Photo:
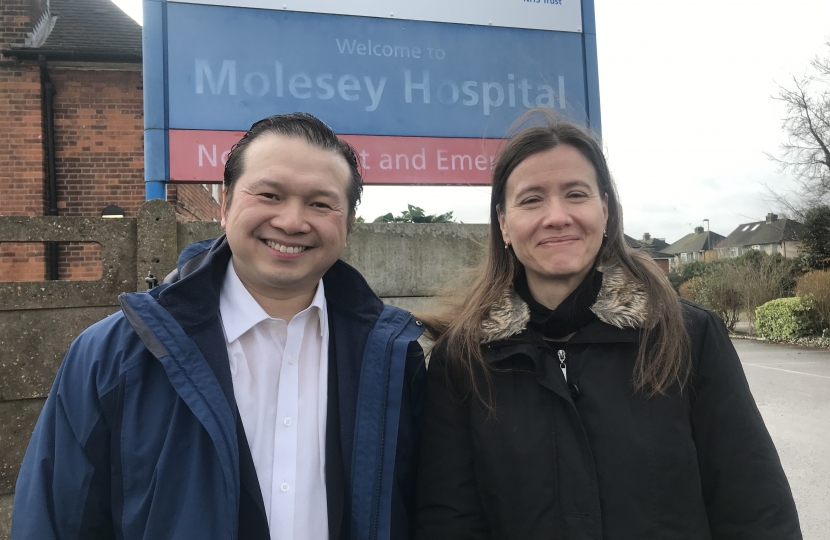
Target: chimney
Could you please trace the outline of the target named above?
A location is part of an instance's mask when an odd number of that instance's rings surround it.
[[[650,234],[651,233],[646,232],[644,233],[643,234],[643,238],[641,238],[645,241],[649,241],[651,239]]]
[[[768,224],[773,222],[777,220],[778,219],[778,215],[773,213],[768,213],[766,217],[766,221]]]
[[[697,227],[695,227],[694,231],[696,234],[700,234],[704,232],[704,228],[701,226]]]

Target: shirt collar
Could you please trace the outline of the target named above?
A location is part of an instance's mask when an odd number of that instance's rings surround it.
[[[227,342],[232,343],[252,328],[264,320],[272,319],[254,298],[238,277],[231,258],[228,263],[228,267],[220,293],[220,312]],[[320,336],[324,335],[327,328],[327,314],[323,280],[321,279],[311,303],[302,313],[316,308],[319,321]]]

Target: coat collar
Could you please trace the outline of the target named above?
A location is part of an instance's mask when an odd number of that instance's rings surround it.
[[[608,341],[637,341],[639,337],[639,329],[644,326],[648,313],[648,304],[646,292],[642,285],[616,264],[598,268],[603,276],[603,283],[596,301],[590,309],[599,320],[589,324],[568,341],[574,343]],[[530,309],[511,286],[490,309],[481,326],[482,332],[482,343],[487,344],[507,339],[525,331],[530,317]]]

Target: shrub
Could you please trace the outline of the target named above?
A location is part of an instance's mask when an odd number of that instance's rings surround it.
[[[727,282],[733,286],[740,296],[744,304],[743,309],[753,327],[757,308],[767,302],[791,294],[794,262],[779,255],[772,256],[753,250],[749,250],[740,257],[733,260],[727,272]]]
[[[702,261],[693,261],[682,266],[681,269],[682,275],[685,280],[689,280],[698,277],[705,276],[708,271],[708,266],[706,262]]]
[[[680,297],[698,303],[711,310],[719,316],[730,331],[733,331],[743,307],[743,301],[741,297],[729,281],[727,276],[721,272],[715,271],[708,275],[695,277],[684,283],[680,288]],[[722,265],[714,269],[727,267]]]
[[[804,337],[810,335],[814,329],[814,315],[812,307],[812,297],[804,297],[782,298],[772,300],[758,307],[756,311],[755,324],[756,331],[759,336],[772,339],[792,339]]]
[[[813,299],[813,308],[816,314],[818,323],[822,329],[830,328],[830,270],[808,272],[797,280],[795,291],[798,296],[802,296],[811,295]]]
[[[823,205],[809,209],[804,216],[804,227],[801,238],[802,248],[806,254],[805,259],[808,264],[811,268],[824,269],[830,267],[830,207]]]
[[[707,280],[705,285],[698,295],[698,302],[714,312],[722,319],[729,331],[733,331],[744,305],[744,300],[738,291],[728,279],[727,276],[713,275],[708,278],[702,278]]]
[[[700,277],[695,277],[682,283],[678,289],[679,295],[683,298],[692,302],[701,303],[698,298],[698,294],[704,285],[705,283],[704,278]]]

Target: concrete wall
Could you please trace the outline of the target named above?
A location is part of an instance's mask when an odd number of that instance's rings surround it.
[[[97,281],[66,281],[10,282],[0,275],[0,540],[8,538],[14,486],[21,461],[33,428],[61,361],[71,341],[85,328],[117,310],[117,297],[120,293],[146,289],[145,278],[150,271],[160,280],[175,267],[178,254],[188,243],[217,236],[223,233],[217,222],[177,222],[175,211],[169,203],[157,200],[144,203],[136,218],[110,219],[75,217],[0,217],[0,242],[95,242],[100,245],[102,277]],[[344,259],[360,270],[376,293],[390,303],[414,310],[423,309],[438,286],[448,281],[462,268],[477,263],[487,234],[485,225],[437,224],[357,224],[349,238]]]

